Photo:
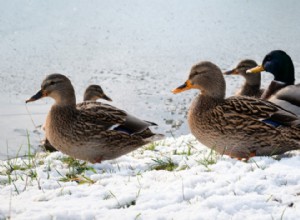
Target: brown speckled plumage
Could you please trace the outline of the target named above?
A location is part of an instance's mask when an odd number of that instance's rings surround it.
[[[89,104],[85,104],[86,101],[95,101],[99,99],[103,99],[108,101],[112,101],[111,98],[110,98],[106,95],[100,85],[91,85],[87,87],[84,93],[84,97],[83,99],[85,102],[77,104],[76,107],[80,109],[82,105],[83,106],[87,106]],[[41,147],[50,152],[58,151],[50,144],[50,143],[47,138],[43,142]],[[125,114],[124,112],[123,114]]]
[[[152,133],[148,127],[156,124],[149,122],[143,121],[132,116],[121,110],[107,104],[100,103],[93,101],[76,105],[76,101],[73,87],[69,79],[63,75],[59,74],[50,74],[43,82],[40,90],[37,94],[30,98],[27,102],[33,101],[46,96],[53,98],[55,102],[47,116],[45,127],[46,136],[50,143],[58,150],[75,158],[89,161],[93,163],[116,158],[132,151],[154,140],[162,139],[162,135]]]
[[[241,88],[236,94],[237,95],[242,96],[246,96],[259,98],[263,94],[264,90],[260,88],[261,84],[261,73],[254,74],[250,74],[246,73],[247,70],[257,66],[256,62],[252,60],[246,59],[247,60],[242,60],[234,69],[227,71],[223,74],[228,75],[239,75],[245,78],[245,82]]]
[[[298,128],[300,120],[297,116],[270,102],[250,97],[236,96],[225,99],[225,82],[221,71],[217,66],[210,62],[202,62],[192,67],[187,83],[172,91],[175,93],[181,92],[185,90],[193,88],[201,90],[201,93],[194,100],[188,112],[188,122],[192,133],[200,142],[208,147],[213,149],[220,153],[232,156],[238,158],[248,158],[254,155],[260,156],[267,155],[281,154],[287,151],[300,149],[300,129]],[[270,123],[265,123],[267,119]]]

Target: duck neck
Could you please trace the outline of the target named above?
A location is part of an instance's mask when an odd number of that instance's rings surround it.
[[[291,74],[275,74],[274,77],[274,81],[282,82],[283,84],[290,85],[294,85],[295,79],[294,75],[294,71],[293,71],[291,72],[289,73]]]
[[[86,101],[91,100],[91,95],[90,95],[86,93],[84,93],[84,97],[83,101]]]
[[[264,92],[261,97],[263,99],[268,99],[278,91],[283,88],[289,85],[282,82],[273,80],[270,84],[269,86]]]
[[[240,93],[247,96],[251,96],[252,94],[253,93],[260,90],[260,83],[255,85],[248,84],[247,81],[243,86]]]
[[[219,103],[224,101],[224,97],[213,97],[206,94],[199,94],[194,100],[194,101],[192,105],[192,111],[194,111],[198,113],[196,114],[201,114],[206,112],[218,105]]]
[[[96,101],[97,100],[97,96],[94,95],[90,93],[86,93],[85,92],[83,101]]]
[[[76,99],[74,89],[69,89],[71,90],[60,91],[57,93],[52,94],[52,97],[56,100],[55,105],[60,106],[65,106],[72,107],[76,108]]]
[[[287,85],[293,85],[295,81],[295,74],[293,62],[289,56],[285,56],[280,62],[278,65],[273,65],[275,66],[269,67],[267,66],[266,70],[268,71],[268,68],[270,68],[270,72],[274,75],[274,80],[277,81],[285,83]]]

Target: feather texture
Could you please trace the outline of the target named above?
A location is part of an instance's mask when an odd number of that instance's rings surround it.
[[[163,135],[153,133],[148,127],[154,124],[139,119],[126,113],[126,112],[110,105],[92,101],[84,102],[76,105],[76,101],[73,87],[69,79],[63,75],[59,74],[50,74],[42,83],[41,90],[37,94],[30,98],[27,102],[36,100],[43,97],[48,96],[56,100],[47,116],[45,126],[46,137],[53,146],[58,150],[75,158],[89,161],[93,163],[116,158],[132,151],[148,143],[153,140],[162,139]]]

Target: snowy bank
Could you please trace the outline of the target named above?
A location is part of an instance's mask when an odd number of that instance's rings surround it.
[[[192,136],[188,135],[177,138],[169,138],[163,141],[148,145],[118,159],[104,162],[100,164],[90,164],[82,161],[74,160],[59,152],[51,153],[40,153],[28,159],[19,158],[0,162],[0,219],[8,218],[15,219],[265,219],[300,219],[300,152],[293,152],[281,158],[265,157],[255,157],[246,162],[239,161],[225,156],[217,155],[212,151],[197,142]]]

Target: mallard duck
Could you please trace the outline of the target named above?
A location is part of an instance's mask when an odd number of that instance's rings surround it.
[[[84,93],[84,101],[95,101],[99,99],[103,99],[108,101],[112,101],[112,99],[107,96],[102,89],[101,86],[97,85],[91,85],[87,87]],[[43,141],[42,146],[43,148],[48,151],[51,152],[57,151],[50,143],[47,138]]]
[[[287,151],[300,149],[300,129],[296,127],[300,124],[299,118],[292,113],[268,101],[244,96],[235,96],[225,99],[225,81],[221,70],[213,63],[206,61],[197,64],[192,67],[188,79],[184,84],[173,90],[175,94],[191,89],[199,89],[201,92],[194,100],[188,112],[188,123],[191,131],[198,141],[222,154],[226,154],[239,159],[243,158],[247,159],[252,156],[268,156],[277,154],[281,154]]]
[[[101,86],[97,85],[91,85],[87,87],[84,94],[84,101],[95,101],[99,99],[103,99],[108,101],[112,101],[112,99],[107,96],[102,89]]]
[[[124,111],[110,105],[94,101],[84,102],[76,105],[76,100],[73,87],[69,79],[65,76],[61,74],[51,74],[46,77],[42,83],[41,90],[29,99],[26,103],[38,100],[44,97],[52,97],[55,101],[47,116],[45,126],[46,137],[55,148],[72,157],[95,163],[116,158],[132,151],[152,141],[161,139],[164,136],[160,134],[154,134],[148,127],[157,124],[141,120],[128,114]]]
[[[289,55],[285,52],[281,50],[274,50],[265,56],[263,60],[262,64],[247,71],[248,74],[260,72],[265,71],[269,72],[274,75],[274,80],[270,84],[266,90],[262,95],[261,98],[266,99],[298,115],[300,115],[300,84],[294,85],[295,79],[294,66],[292,60]]]
[[[260,88],[261,84],[261,75],[260,73],[254,74],[247,74],[246,72],[247,70],[257,66],[257,64],[254,60],[246,59],[240,62],[234,69],[224,72],[224,75],[239,75],[245,78],[245,82],[241,89],[240,90],[236,95],[245,96],[255,97],[257,98],[261,97],[262,94],[264,90]]]

